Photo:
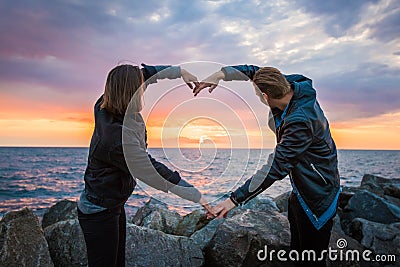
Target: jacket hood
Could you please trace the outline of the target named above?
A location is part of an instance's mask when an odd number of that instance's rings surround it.
[[[292,75],[285,75],[286,80],[289,82],[292,87],[294,91],[293,99],[298,100],[315,99],[316,97],[316,92],[314,88],[313,90],[312,84],[312,80],[302,75],[298,74],[294,74]]]

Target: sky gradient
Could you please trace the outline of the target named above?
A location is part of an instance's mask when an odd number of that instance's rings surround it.
[[[201,61],[216,62],[222,65],[251,64],[262,66],[275,66],[285,74],[300,73],[312,79],[318,99],[330,122],[333,136],[339,149],[400,149],[400,26],[400,2],[395,0],[353,0],[323,1],[311,0],[289,1],[282,0],[264,1],[69,1],[16,1],[6,0],[0,2],[0,142],[0,146],[88,146],[93,127],[93,104],[102,93],[108,71],[121,62],[180,65],[185,63]],[[249,83],[237,82],[221,83],[241,96],[221,90],[210,95],[205,91],[193,102],[189,89],[179,85],[181,80],[174,84],[169,81],[161,81],[146,91],[145,106],[150,147],[159,147],[176,134],[175,128],[183,128],[185,109],[170,116],[172,100],[164,99],[157,108],[151,110],[151,105],[164,93],[174,86],[179,86],[181,100],[208,109],[201,99],[218,100],[221,105],[212,110],[224,118],[230,113],[221,106],[229,103],[244,123],[244,129],[230,129],[229,135],[217,122],[203,119],[190,123],[179,134],[180,146],[189,147],[212,140],[216,145],[229,147],[227,137],[233,132],[239,135],[246,129],[251,147],[273,147],[273,137],[266,127],[267,109],[257,99]],[[247,106],[240,104],[244,98],[262,125],[258,127]],[[206,78],[206,73],[194,73],[200,79]],[[260,140],[260,130],[265,131],[263,136]],[[169,124],[164,124],[169,115]],[[210,73],[217,70],[210,67]]]

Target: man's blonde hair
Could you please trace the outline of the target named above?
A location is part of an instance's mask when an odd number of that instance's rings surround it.
[[[112,113],[121,115],[125,113],[132,98],[132,103],[130,104],[134,106],[135,111],[141,111],[141,99],[143,94],[144,80],[143,75],[139,67],[130,65],[119,65],[110,71],[107,77],[103,99],[101,104],[101,108],[106,110]]]
[[[268,97],[275,99],[280,99],[286,95],[290,90],[290,85],[283,75],[278,69],[271,67],[263,67],[256,72],[253,78],[253,81],[260,91],[268,95]]]

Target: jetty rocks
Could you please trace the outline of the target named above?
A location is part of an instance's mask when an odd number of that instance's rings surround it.
[[[203,210],[196,210],[184,216],[168,209],[166,205],[153,199],[149,201],[127,220],[126,266],[295,266],[289,261],[279,261],[276,255],[271,259],[260,260],[258,256],[261,250],[285,251],[287,256],[290,251],[290,234],[287,216],[287,203],[290,191],[273,199],[267,198],[256,198],[245,205],[234,209],[225,220],[207,220]],[[388,179],[366,174],[363,178],[360,187],[344,187],[339,199],[339,209],[334,221],[330,245],[331,249],[356,250],[361,253],[366,250],[371,251],[370,259],[377,255],[394,255],[395,260],[382,262],[371,261],[339,259],[328,262],[328,266],[400,266],[400,179]],[[77,219],[76,203],[68,200],[62,200],[47,210],[40,225],[38,217],[27,208],[6,213],[0,222],[0,266],[87,266],[86,249],[82,232]]]

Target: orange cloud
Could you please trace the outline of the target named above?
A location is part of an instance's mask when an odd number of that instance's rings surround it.
[[[56,102],[38,102],[25,97],[15,97],[0,92],[0,126],[2,130],[0,134],[0,146],[88,146],[93,128],[93,119],[92,106],[72,107],[58,106]],[[181,129],[192,116],[190,107],[180,111],[164,126],[164,122],[173,107],[165,108],[151,113],[147,121],[149,147],[159,147],[176,142],[182,147],[198,147],[201,141],[212,142],[218,147],[232,147],[271,148],[275,146],[275,138],[272,132],[266,127],[266,121],[260,121],[262,128],[261,130],[254,117],[248,110],[235,110],[244,125],[239,125],[230,111],[220,110],[216,108],[211,111],[224,120],[223,124],[231,124],[226,130],[213,120],[205,119],[197,119],[186,125],[186,129]],[[400,149],[400,112],[371,117],[331,123],[332,134],[339,149]],[[204,108],[211,108],[205,104]],[[262,119],[267,119],[267,115],[265,115]]]
[[[93,129],[93,125],[85,122],[40,119],[28,120],[8,120],[0,119],[0,128],[3,129],[0,134],[0,146],[73,146],[86,147],[89,145],[90,139]]]
[[[358,119],[342,122],[336,122],[331,125],[332,130],[332,134],[338,147],[342,149],[375,149],[400,150],[400,112],[385,114],[374,117]]]
[[[78,108],[71,108],[58,106],[56,101],[51,101],[45,102],[31,99],[27,97],[6,95],[5,93],[0,93],[0,127],[2,130],[0,133],[0,146],[88,146],[93,128],[93,116],[86,107]]]

